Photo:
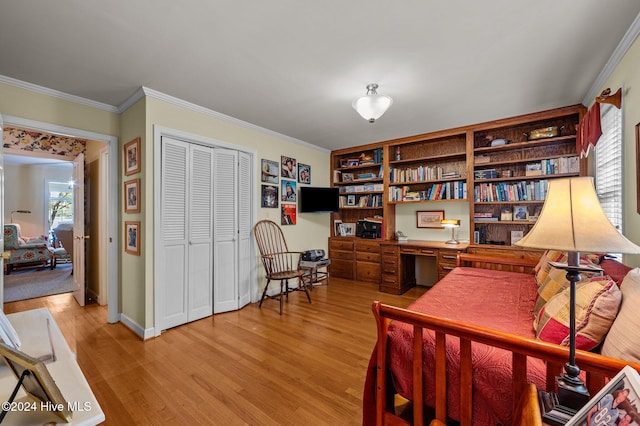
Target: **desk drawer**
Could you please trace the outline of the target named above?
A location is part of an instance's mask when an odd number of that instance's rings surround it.
[[[356,253],[356,260],[361,261],[369,262],[373,262],[379,264],[380,262],[380,255],[379,253],[357,252]]]
[[[391,245],[384,244],[380,245],[380,250],[383,255],[394,255],[394,256],[398,254],[398,247],[395,245]]]
[[[439,252],[439,256],[438,260],[440,266],[456,266],[457,254],[461,251],[455,250],[451,250],[441,249]]]
[[[403,254],[410,254],[424,256],[437,256],[438,251],[436,250],[438,249],[423,248],[404,247],[400,248],[400,253]]]
[[[349,260],[353,260],[355,254],[351,251],[333,250],[330,251],[330,256],[329,256],[331,260],[338,259]]]
[[[374,241],[357,241],[355,245],[355,248],[357,252],[361,252],[378,253],[380,252],[380,246],[378,242]]]
[[[376,283],[380,283],[380,265],[375,263],[367,263],[364,262],[360,263],[356,263],[356,279],[360,281],[366,281]]]
[[[353,265],[353,261],[337,260],[333,259],[329,267],[329,272],[332,277],[350,279],[354,279]]]
[[[398,257],[396,256],[382,255],[382,259],[381,263],[384,265],[395,266],[397,267],[398,263]]]
[[[348,251],[353,251],[353,245],[354,247],[353,241],[346,241],[334,239],[330,239],[329,245],[329,249],[343,250]]]

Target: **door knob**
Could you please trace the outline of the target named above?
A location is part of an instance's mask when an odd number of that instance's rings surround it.
[[[10,251],[5,251],[1,253],[1,257],[6,260],[10,259],[10,253],[11,255]]]

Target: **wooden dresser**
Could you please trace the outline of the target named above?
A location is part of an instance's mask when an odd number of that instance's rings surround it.
[[[329,258],[331,259],[330,272],[331,276],[362,281],[371,282],[376,284],[380,283],[380,240],[376,239],[365,239],[354,237],[329,237]]]

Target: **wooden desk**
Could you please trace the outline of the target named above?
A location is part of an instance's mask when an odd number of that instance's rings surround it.
[[[51,353],[51,346],[47,329],[47,319],[49,319],[52,340],[57,361],[45,363],[50,374],[56,383],[67,403],[73,408],[73,419],[71,423],[63,423],[59,417],[52,412],[38,411],[8,412],[3,423],[10,425],[42,425],[47,424],[76,425],[95,425],[104,421],[105,416],[76,361],[75,356],[71,351],[50,312],[44,308],[6,315],[15,329],[22,343],[20,350],[36,358]],[[0,361],[0,401],[7,401],[18,381],[4,363]],[[24,402],[33,400],[21,389],[14,400]]]
[[[469,244],[449,244],[440,241],[410,240],[406,242],[393,241],[380,241],[381,259],[381,274],[380,291],[395,294],[401,294],[416,285],[415,270],[415,256],[426,256],[435,258],[437,271],[437,280],[443,279],[456,265],[457,254],[467,250]]]

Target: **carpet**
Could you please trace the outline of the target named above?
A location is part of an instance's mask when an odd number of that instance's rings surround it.
[[[56,268],[52,270],[48,268],[44,269],[31,269],[12,271],[10,275],[4,275],[4,303],[70,292],[74,291],[73,275],[71,275],[73,264],[58,264]]]

